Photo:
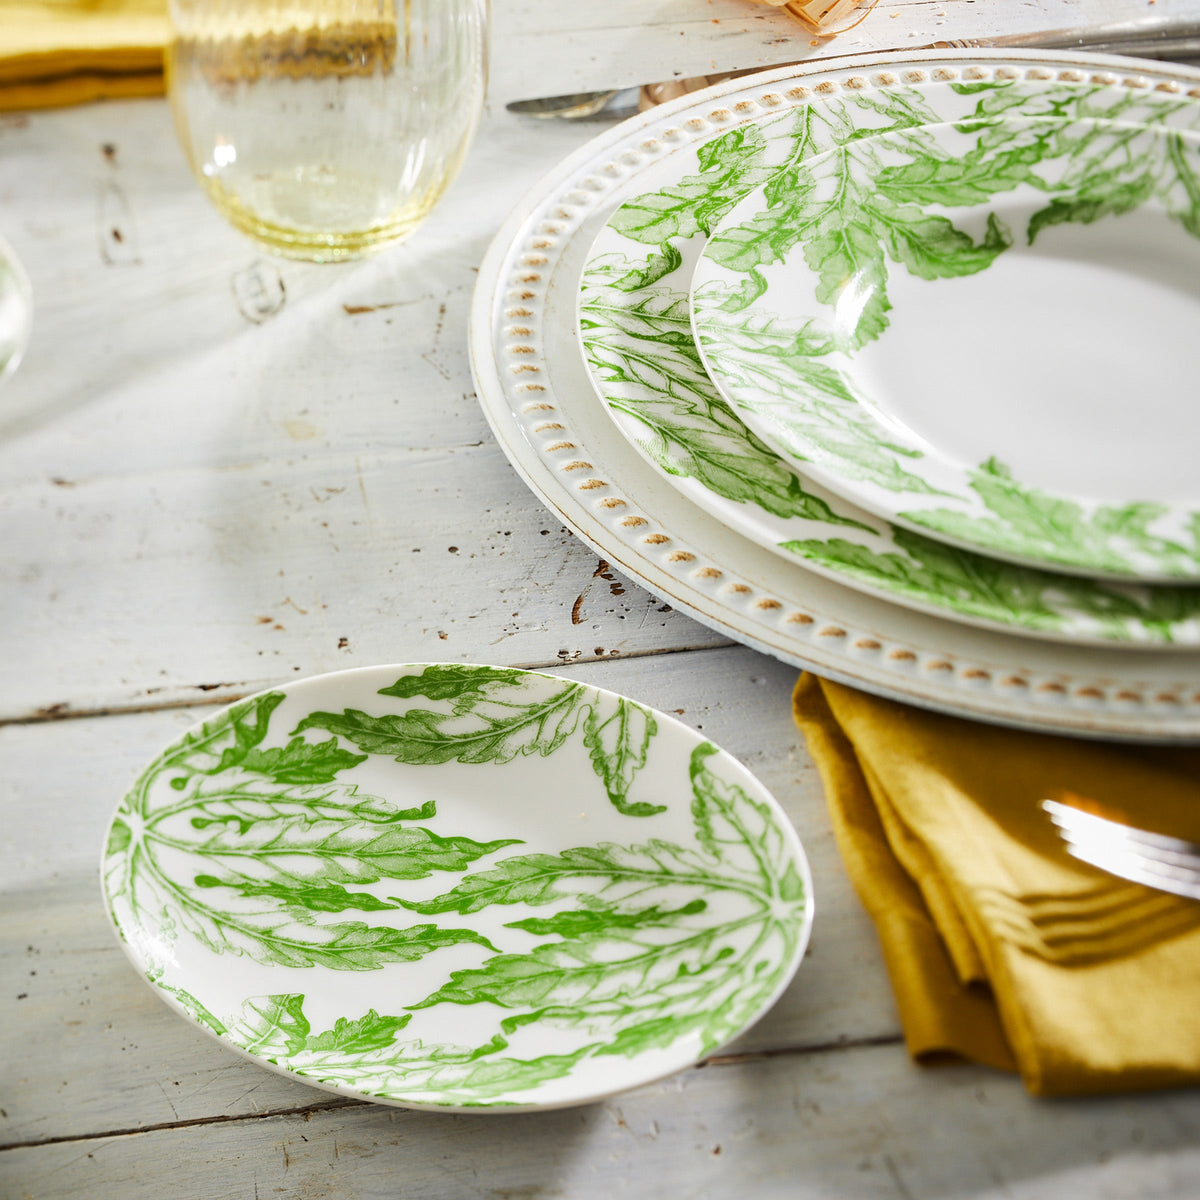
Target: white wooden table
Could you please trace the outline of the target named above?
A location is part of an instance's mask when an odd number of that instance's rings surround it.
[[[779,62],[807,56],[1110,20],[1147,13],[1200,16],[1198,0],[884,3],[845,40],[817,48],[786,19],[727,0],[614,0],[604,5],[496,0],[496,67],[490,113],[463,175],[427,225],[406,244],[368,262],[326,269],[270,260],[222,224],[186,173],[162,101],[131,102],[0,118],[0,224],[32,274],[38,312],[30,354],[0,398],[0,1152],[0,1197],[236,1200],[333,1197],[1195,1196],[1200,1190],[1200,1090],[1077,1102],[1035,1102],[1013,1078],[969,1067],[920,1070],[907,1061],[873,931],[850,890],[835,851],[817,778],[789,719],[794,670],[724,640],[613,574],[529,494],[493,441],[474,397],[465,352],[465,322],[477,265],[501,217],[542,174],[596,131],[596,125],[523,121],[504,112],[503,100]],[[666,1081],[584,1109],[510,1117],[431,1115],[343,1100],[250,1065],[173,1015],[135,975],[106,925],[96,871],[110,812],[140,765],[214,705],[276,682],[353,665],[442,659],[550,668],[678,713],[758,773],[794,819],[813,861],[818,913],[809,959],[776,1010],[725,1054]]]

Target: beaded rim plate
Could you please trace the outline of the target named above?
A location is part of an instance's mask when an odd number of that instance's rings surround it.
[[[862,134],[882,120],[924,145],[938,133],[927,121],[953,118],[958,123],[974,117],[993,97],[942,90],[930,95],[897,97],[890,106],[852,92],[812,113],[787,112],[758,122],[751,137],[739,128],[705,144],[702,163],[691,147],[665,155],[643,173],[643,189],[614,212],[590,248],[579,299],[579,323],[587,368],[598,393],[629,443],[678,490],[718,519],[758,543],[852,587],[919,610],[1067,642],[1153,646],[1172,649],[1200,643],[1200,589],[1160,588],[1094,581],[1010,564],[890,525],[805,478],[751,432],[709,378],[691,330],[690,280],[711,228],[743,205],[739,195],[786,191],[796,169],[842,141],[856,157],[871,153],[872,140]],[[1075,96],[1058,110],[1117,111],[1127,120],[1108,127],[1120,138],[1135,130],[1134,119],[1181,130],[1200,124],[1200,106],[1150,91],[1131,105],[1127,92],[1113,87],[1103,95]],[[789,364],[778,351],[795,338],[766,325],[747,338],[750,352],[730,347],[730,357],[746,381],[778,382]],[[1081,132],[1082,122],[1068,114],[1059,118]]]
[[[1200,681],[1187,656],[1055,644],[941,620],[858,593],[788,562],[731,530],[675,492],[625,441],[596,397],[582,360],[573,311],[583,265],[594,237],[616,208],[641,190],[639,174],[669,148],[701,145],[718,134],[792,107],[818,105],[842,92],[1016,81],[1111,86],[1200,98],[1200,71],[1089,54],[930,51],[787,68],[717,86],[633,118],[582,147],[537,184],[500,230],[481,267],[472,310],[471,361],[483,411],[512,465],[554,513],[617,568],[692,616],[742,642],[817,673],[891,697],[1004,724],[1085,735],[1168,741],[1200,741]]]
[[[104,890],[111,918],[130,958],[165,1002],[203,1030],[262,1065],[341,1094],[414,1108],[512,1112],[581,1104],[672,1074],[735,1038],[766,1012],[788,986],[805,952],[813,917],[811,876],[801,844],[779,804],[739,762],[678,721],[626,698],[572,680],[509,668],[453,663],[362,668],[298,681],[238,702],[183,734],[144,769],[112,818],[103,861]]]

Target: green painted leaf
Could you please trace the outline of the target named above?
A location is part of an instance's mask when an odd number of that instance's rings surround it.
[[[203,929],[198,926],[192,932],[218,950],[241,951],[261,962],[291,967],[321,966],[337,970],[376,970],[390,964],[416,961],[440,949],[461,944],[473,944],[495,950],[487,938],[469,929],[445,929],[429,924],[394,929],[355,922],[331,925],[312,925],[280,922],[275,925],[253,924],[248,920],[209,910],[209,928],[217,937],[205,937]]]
[[[682,254],[671,241],[666,241],[661,244],[657,253],[652,253],[645,261],[644,265],[632,269],[613,283],[621,291],[630,292],[651,286],[676,270],[682,265]]]
[[[227,1025],[218,1018],[191,993],[183,988],[166,984],[161,979],[154,981],[160,989],[176,998],[192,1019],[218,1036],[224,1035],[227,1031]]]
[[[419,709],[376,716],[352,708],[340,713],[313,712],[305,716],[294,732],[318,727],[342,736],[369,753],[386,754],[401,762],[415,764],[507,762],[518,755],[553,753],[571,736],[587,706],[582,685],[570,683],[523,703],[503,695],[503,689],[514,686],[506,680],[495,680],[455,693],[454,710],[451,714]]]
[[[528,686],[528,676],[516,669],[483,667],[464,664],[435,664],[427,667],[419,674],[402,676],[396,683],[379,690],[379,694],[407,699],[420,696],[433,700],[456,700],[469,707],[473,701],[491,696],[500,688],[521,689]]]
[[[594,939],[613,930],[625,930],[672,923],[680,916],[689,916],[705,911],[707,902],[697,898],[678,908],[665,910],[656,905],[646,909],[623,911],[611,905],[578,910],[563,910],[548,918],[531,918],[509,923],[506,927],[521,929],[532,934],[544,936],[553,935],[568,939]]]
[[[280,900],[286,907],[305,912],[339,912],[351,909],[362,911],[378,911],[394,909],[399,906],[366,893],[352,893],[339,884],[309,885],[290,885],[274,881],[257,882],[245,877],[223,880],[211,875],[201,874],[194,877],[195,886],[206,888],[228,887],[243,898],[268,897]]]
[[[1127,555],[1130,548],[1150,553],[1169,564],[1174,559],[1187,566],[1194,555],[1191,547],[1153,536],[1147,526],[1164,511],[1161,506],[1142,504],[1099,508],[1090,515],[1078,504],[1020,484],[1005,465],[991,458],[971,475],[971,487],[980,495],[990,515],[984,519],[949,509],[928,509],[903,514],[908,520],[950,536],[1014,553],[1031,554],[1066,565],[1085,565],[1125,574],[1132,569]]]
[[[548,943],[527,954],[502,954],[488,960],[480,969],[452,972],[451,980],[411,1009],[419,1010],[443,1003],[468,1005],[486,1002],[505,1008],[541,1008],[541,1015],[576,1022],[598,1003],[626,1006],[622,998],[636,994],[639,1005],[649,1005],[652,994],[686,974],[701,975],[734,953],[728,946],[717,946],[720,930],[703,926],[690,937],[668,944],[631,938],[621,941],[612,935],[602,944],[577,941]],[[626,953],[618,958],[618,946]],[[544,1007],[553,999],[553,1008]]]
[[[301,737],[293,737],[285,748],[248,749],[237,764],[244,770],[269,776],[281,783],[321,784],[331,782],[339,771],[350,769],[366,760],[367,755],[356,755],[339,747],[335,738],[316,745],[305,742]]]
[[[648,710],[623,698],[618,698],[614,711],[603,720],[595,707],[589,712],[584,729],[584,743],[588,750],[593,768],[603,782],[610,801],[623,815],[644,817],[665,811],[665,806],[642,802],[630,802],[627,798],[636,772],[645,765],[649,745],[657,730],[657,724]]]
[[[597,1049],[596,1056],[622,1056],[631,1058],[652,1050],[666,1048],[688,1034],[704,1034],[714,1022],[714,1014],[707,1012],[695,1012],[688,1014],[658,1017],[623,1028],[614,1039]],[[727,1010],[732,1006],[727,1003],[721,1007]],[[715,1015],[728,1017],[726,1012]]]
[[[780,517],[804,516],[837,524],[855,523],[834,513],[827,503],[808,492],[797,474],[753,434],[717,392],[700,361],[690,330],[690,309],[686,293],[651,291],[626,309],[616,309],[600,300],[596,292],[586,288],[581,302],[581,324],[588,361],[608,406],[637,419],[647,431],[641,443],[648,455],[667,473],[695,478],[718,495],[757,506]]]
[[[246,817],[248,806],[215,799],[186,809],[192,828],[202,836],[185,840],[178,835],[169,837],[157,824],[148,837],[212,862],[252,861],[271,870],[279,880],[370,883],[383,879],[423,879],[435,871],[461,871],[480,858],[515,843],[512,838],[481,842],[466,837],[438,835],[423,827],[356,819],[351,813],[339,818],[315,818],[303,811],[289,811],[280,804],[265,805]]]
[[[748,124],[736,128],[701,146],[697,151],[698,173],[684,177],[679,184],[657,193],[649,193],[626,202],[610,221],[611,226],[630,239],[658,246],[670,240],[710,231],[730,207],[770,175],[770,169],[763,162],[767,142],[760,127]]]
[[[1116,216],[1131,211],[1146,202],[1155,191],[1155,179],[1147,175],[1123,184],[1077,192],[1068,198],[1056,198],[1046,207],[1033,214],[1027,227],[1027,242],[1032,245],[1040,233],[1050,227],[1066,223],[1091,224],[1105,217]]]
[[[693,793],[692,812],[698,839],[708,854],[722,864],[725,879],[744,878],[762,895],[795,903],[804,901],[803,889],[795,890],[798,879],[792,871],[791,850],[769,807],[752,799],[740,785],[727,780],[712,770],[712,761],[718,750],[710,743],[702,743],[693,750],[689,767]]]
[[[304,994],[273,994],[251,999],[245,1002],[240,1018],[229,1027],[228,1032],[230,1039],[247,1051],[273,1060],[293,1054],[304,1048],[311,1027],[303,1012]]]
[[[411,1013],[398,1016],[381,1016],[372,1008],[365,1015],[354,1020],[349,1020],[343,1017],[337,1019],[332,1029],[306,1039],[303,1049],[311,1053],[333,1052],[340,1057],[349,1056],[385,1049],[393,1045],[397,1034],[411,1021]]]
[[[261,743],[267,732],[271,714],[285,698],[283,693],[274,692],[265,694],[233,706],[221,720],[216,731],[220,736],[232,732],[234,744],[223,749],[217,764],[210,769],[210,773],[220,772],[241,763],[254,747]],[[197,745],[204,745],[206,740],[202,734],[200,739],[195,739]]]

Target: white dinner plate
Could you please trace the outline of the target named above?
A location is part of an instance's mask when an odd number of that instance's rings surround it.
[[[1031,119],[1018,104],[996,111],[985,94],[972,117],[952,125],[898,128],[791,164],[735,206],[710,237],[693,273],[692,318],[702,356],[715,383],[756,431],[814,480],[890,522],[1000,558],[1094,576],[1178,582],[1200,578],[1199,406],[1193,403],[1200,353],[1200,140],[1178,128],[1093,119],[1088,96]]]
[[[765,118],[755,126],[753,142],[739,130],[706,144],[703,157],[714,168],[695,177],[696,156],[690,147],[665,155],[644,174],[646,191],[629,199],[611,216],[592,245],[583,274],[579,318],[585,360],[595,388],[628,442],[687,497],[754,541],[848,585],[917,609],[1069,642],[1185,647],[1200,644],[1200,589],[1107,583],[1022,567],[891,525],[803,477],[750,430],[709,379],[692,335],[689,294],[693,269],[706,244],[705,225],[736,200],[718,166],[754,156],[765,182],[756,196],[834,139],[850,137],[856,116],[878,117],[876,106],[855,115],[853,95],[842,107],[842,121],[822,123],[821,135],[790,113]],[[904,105],[909,137],[929,140],[934,127],[919,122],[952,114],[962,122],[969,104],[947,88],[922,108]],[[778,357],[761,354],[738,355],[736,362],[761,388],[778,378]],[[1154,92],[1139,108],[1144,120],[1180,114]],[[672,229],[662,229],[647,215],[669,210]],[[1140,128],[1129,123],[1110,127],[1116,137]],[[869,142],[858,137],[850,143],[860,155]],[[1190,116],[1200,125],[1200,106],[1193,104]]]
[[[645,192],[644,176],[664,154],[689,147],[700,173],[704,146],[715,137],[791,110],[816,120],[830,103],[864,93],[885,102],[902,93],[915,101],[944,89],[1005,99],[1014,83],[1049,103],[1081,87],[1097,101],[1131,105],[1155,90],[1178,97],[1182,111],[1200,97],[1200,71],[1086,54],[933,51],[910,55],[882,55],[783,69],[721,85],[634,117],[583,146],[537,184],[500,229],[481,266],[472,311],[471,360],[481,405],[502,448],[523,478],[548,507],[613,565],[680,609],[739,641],[844,682],[937,709],[1023,727],[1068,731],[1083,735],[1182,741],[1200,741],[1200,672],[1192,656],[1133,649],[1064,645],[933,617],[850,589],[757,545],[678,493],[630,447],[595,394],[583,362],[574,310],[583,266],[595,235],[626,200]]]
[[[609,692],[547,675],[463,663],[358,669],[299,681],[239,702],[185,733],[143,771],[117,810],[108,834],[102,873],[110,915],[129,955],[166,1002],[201,1028],[265,1066],[342,1094],[414,1108],[522,1111],[587,1102],[677,1071],[732,1039],[760,1017],[787,987],[804,953],[813,919],[811,874],[797,836],[777,803],[737,761],[674,719]]]

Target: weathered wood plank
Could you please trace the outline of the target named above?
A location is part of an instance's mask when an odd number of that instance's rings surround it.
[[[476,263],[504,210],[544,168],[589,135],[575,126],[553,125],[532,141],[510,117],[483,139],[463,182],[411,243],[358,267],[267,266],[210,211],[172,146],[164,105],[130,103],[101,109],[37,114],[0,132],[0,176],[23,216],[11,232],[40,296],[33,347],[6,394],[6,411],[28,417],[0,443],[0,515],[11,535],[0,573],[2,624],[25,666],[0,675],[0,720],[65,706],[95,710],[192,699],[198,687],[232,695],[279,677],[382,661],[465,658],[537,664],[724,641],[614,578],[594,578],[598,560],[544,511],[497,450],[475,398],[466,355],[466,313]],[[128,260],[115,261],[99,242],[101,230],[77,218],[78,195],[115,186],[119,179]],[[287,302],[268,312],[273,278]]]
[[[0,1021],[0,1062],[5,1063],[0,1144],[97,1134],[102,1131],[301,1106],[320,1094],[246,1062],[172,1014],[138,977],[113,937],[103,910],[96,866],[109,814],[141,765],[207,710],[193,708],[0,728],[7,820],[0,834],[0,966],[4,983],[4,1019]],[[845,879],[831,836],[818,780],[789,717],[793,670],[740,648],[577,666],[566,674],[630,695],[679,716],[744,761],[776,795],[801,833],[812,863],[818,911],[811,951],[793,986],[766,1019],[730,1049],[735,1052],[896,1036],[895,1016],[872,930]]]
[[[24,666],[0,676],[0,717],[19,718],[42,711],[111,708],[252,691],[271,680],[381,662],[465,660],[523,666],[722,643],[726,641],[613,575],[525,490],[494,443],[476,447],[277,461],[223,472],[200,469],[94,479],[64,489],[50,482],[0,492],[0,517],[12,534],[11,549],[0,567],[4,636]]]
[[[978,38],[1031,33],[1146,17],[1196,16],[1192,0],[1158,0],[1151,9],[1139,0],[1041,0],[1032,4],[976,3],[972,0],[882,0],[862,23],[835,38],[816,37],[792,18],[740,0],[654,0],[620,0],[602,5],[556,5],[553,0],[512,0],[495,5],[495,62],[491,90],[493,102],[637,85],[680,77],[771,66],[795,61],[928,45],[949,38]],[[835,25],[842,29],[868,9],[865,2],[853,16]]]
[[[709,1066],[585,1108],[538,1114],[465,1117],[363,1106],[243,1120],[0,1152],[0,1185],[13,1200],[157,1200],[170,1195],[195,1200],[259,1200],[270,1195],[353,1200],[546,1197],[753,1197],[757,1200],[970,1196],[1030,1200],[1137,1196],[1141,1200],[1192,1194],[1200,1171],[1200,1092],[1193,1090],[1158,1097],[1048,1103],[1030,1100],[1015,1081],[973,1068],[915,1069],[897,1046],[886,1046]]]

